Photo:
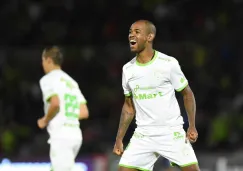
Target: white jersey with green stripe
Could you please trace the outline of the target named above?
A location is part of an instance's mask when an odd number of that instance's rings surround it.
[[[44,76],[40,80],[40,86],[42,91],[44,104],[44,111],[46,115],[49,107],[49,101],[52,96],[57,95],[60,101],[60,107],[59,111],[53,119],[48,123],[47,130],[50,136],[50,139],[63,138],[76,138],[80,139],[81,135],[79,127],[80,104],[87,102],[80,90],[78,85],[76,81],[69,76],[68,74],[61,70],[54,70]],[[78,131],[71,131],[67,129],[76,127]]]
[[[129,62],[123,66],[123,71],[122,84],[125,96],[132,96],[136,112],[136,122],[137,126],[136,131],[145,134],[154,134],[162,132],[163,127],[172,126],[178,126],[184,124],[181,114],[179,105],[175,95],[175,90],[180,91],[184,89],[188,84],[188,82],[182,71],[178,62],[176,59],[160,52],[156,51],[155,52],[153,59],[149,62],[145,64],[141,64],[134,58]],[[161,128],[161,131],[158,129]]]

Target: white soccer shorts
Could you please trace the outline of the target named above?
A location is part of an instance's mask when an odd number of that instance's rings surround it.
[[[82,142],[81,140],[52,140],[50,143],[50,156],[52,168],[53,171],[73,171],[75,163],[75,159],[80,149]]]
[[[121,158],[119,165],[123,167],[129,168],[133,168],[144,171],[152,171],[155,163],[159,156],[166,158],[173,164],[183,167],[199,163],[198,162],[196,156],[192,147],[188,140],[186,142],[186,133],[182,127],[177,128],[166,128],[164,135],[154,136],[145,136],[139,133],[135,132]]]

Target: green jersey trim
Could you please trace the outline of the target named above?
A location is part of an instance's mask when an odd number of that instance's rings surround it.
[[[52,94],[47,97],[46,100],[48,103],[50,101],[51,97],[56,96],[58,96],[56,93],[54,94]]]
[[[139,66],[146,66],[152,64],[154,62],[158,55],[158,52],[155,50],[154,54],[153,59],[146,63],[139,63],[137,60],[136,58],[136,64]]]
[[[124,95],[127,97],[131,96],[131,94],[133,93],[129,93]]]
[[[193,165],[198,165],[198,162],[193,162],[179,166],[181,167],[185,167]]]
[[[84,101],[79,104],[87,104],[87,101]]]
[[[139,167],[133,166],[128,166],[123,164],[119,164],[119,166],[132,169],[136,169],[142,171],[152,171],[150,170],[144,169]]]
[[[193,165],[198,165],[198,162],[193,162],[182,165],[177,165],[176,163],[172,162],[170,162],[170,165],[173,167],[177,166],[181,167],[185,167]]]
[[[184,85],[180,88],[175,90],[178,92],[181,92],[188,84],[188,82],[186,82],[185,85]]]

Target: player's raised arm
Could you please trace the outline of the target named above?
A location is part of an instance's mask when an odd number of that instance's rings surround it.
[[[120,120],[118,131],[116,138],[116,141],[113,152],[118,155],[121,155],[123,152],[123,144],[122,142],[125,135],[129,126],[135,115],[135,110],[132,99],[132,96],[125,96],[125,101],[122,110]]]

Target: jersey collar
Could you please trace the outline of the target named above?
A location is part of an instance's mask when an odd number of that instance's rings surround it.
[[[158,52],[155,50],[154,54],[153,59],[146,63],[139,63],[136,59],[136,64],[139,66],[146,66],[152,64],[154,62],[158,55]]]

